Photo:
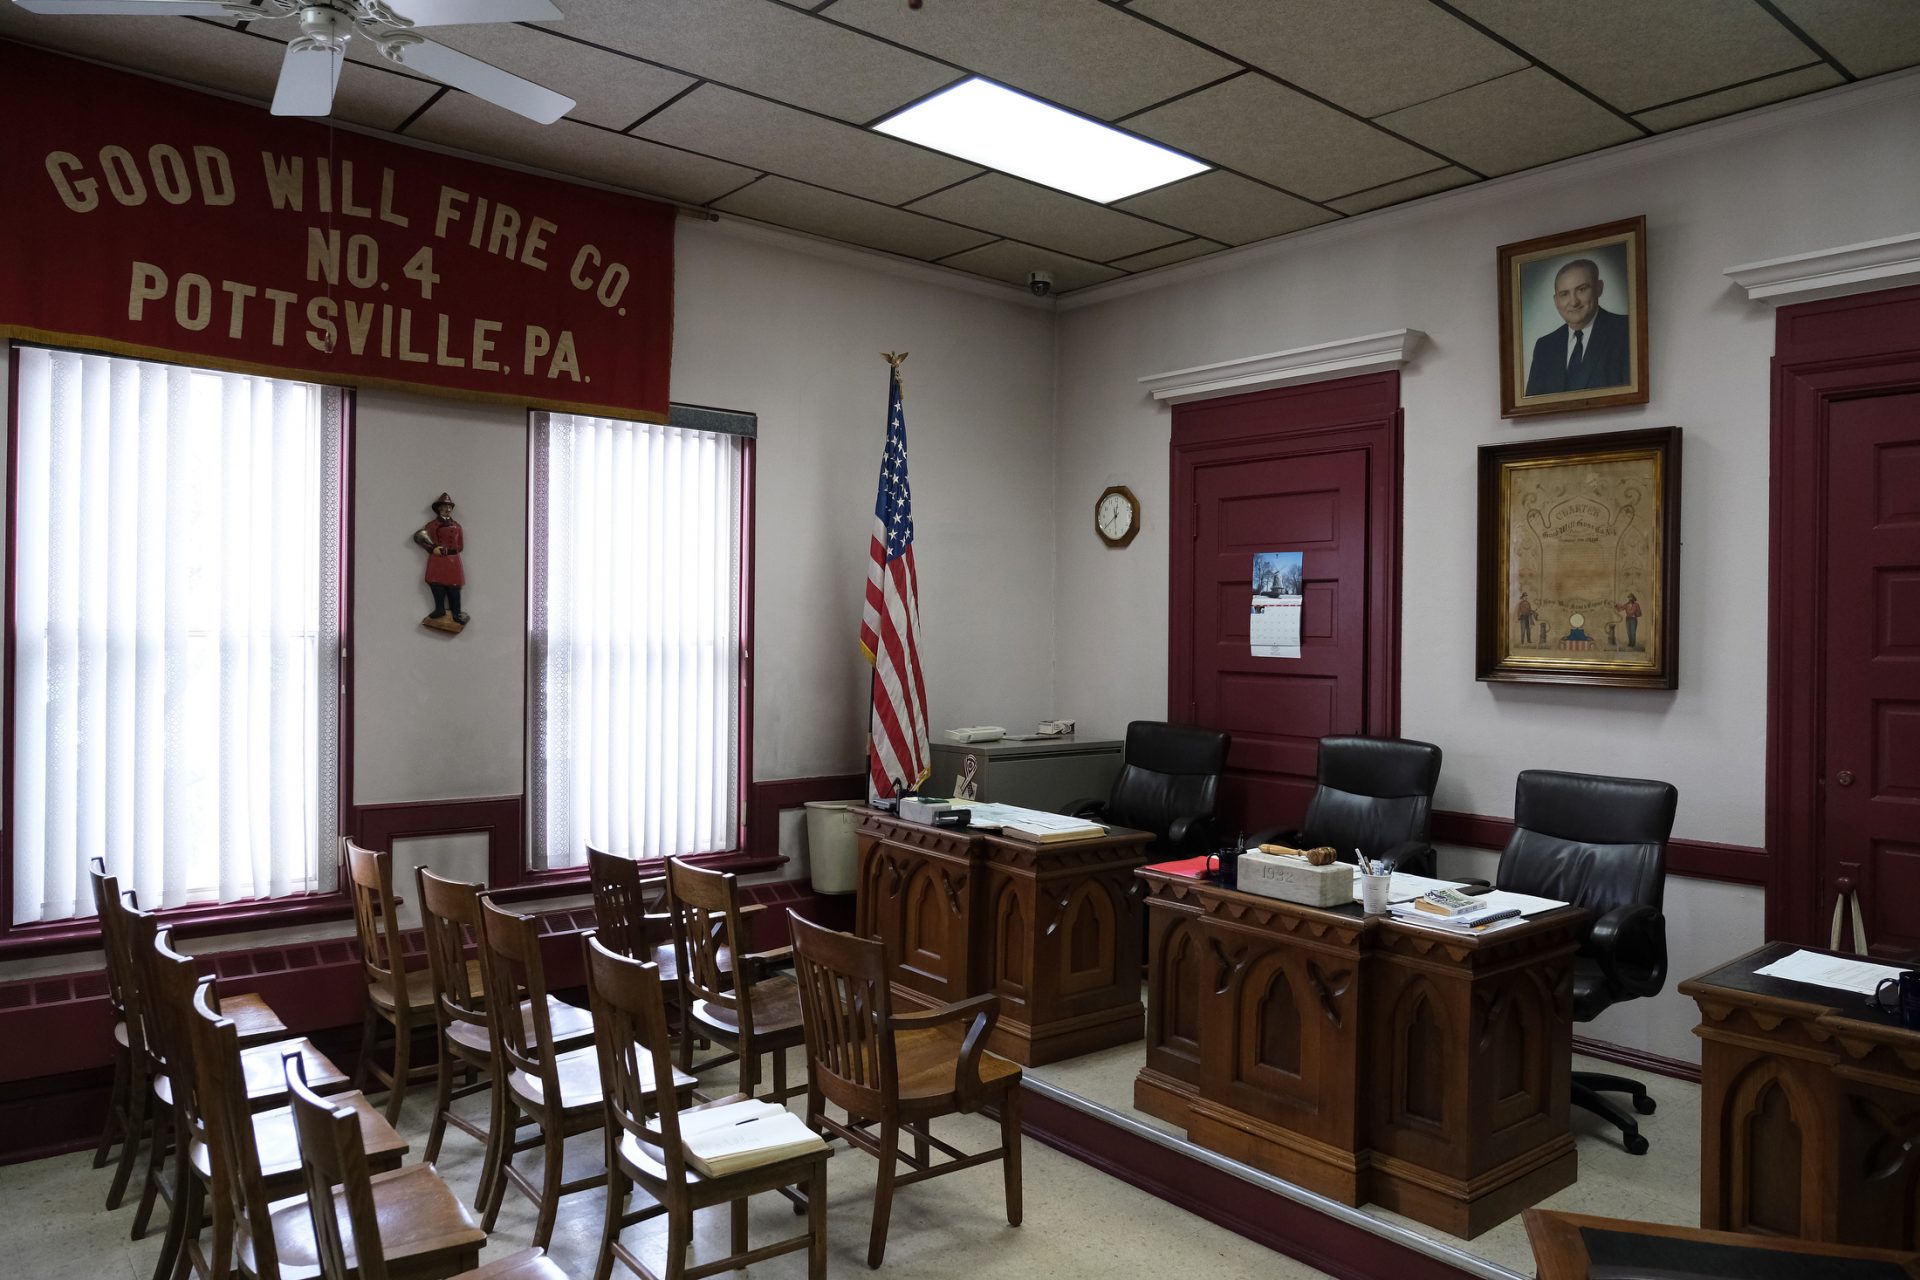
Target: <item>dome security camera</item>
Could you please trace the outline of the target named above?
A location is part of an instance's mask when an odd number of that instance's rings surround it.
[[[1048,272],[1035,270],[1028,273],[1027,281],[1030,291],[1037,297],[1046,297],[1052,292],[1054,281],[1053,275]]]

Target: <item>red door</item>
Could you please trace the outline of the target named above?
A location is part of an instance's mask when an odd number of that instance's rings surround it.
[[[1173,438],[1174,520],[1172,549],[1169,718],[1226,730],[1233,738],[1221,810],[1223,834],[1300,820],[1314,785],[1318,740],[1327,734],[1393,734],[1397,727],[1398,375],[1389,373],[1176,407]],[[1253,557],[1269,550],[1303,552],[1299,658],[1255,657],[1250,645]]]
[[[1848,887],[1858,894],[1867,941],[1873,954],[1904,959],[1920,947],[1920,555],[1920,391],[1834,401],[1828,417],[1826,599],[1821,615],[1825,633],[1825,760],[1822,852],[1827,903]]]

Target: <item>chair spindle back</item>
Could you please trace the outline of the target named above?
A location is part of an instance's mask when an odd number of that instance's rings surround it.
[[[741,1056],[748,1056],[752,1030],[750,1001],[736,999],[735,984],[721,962],[723,946],[741,964],[746,952],[742,944],[735,877],[730,873],[707,870],[674,858],[667,861],[667,895],[677,962],[690,999],[703,1001],[735,1013],[742,1038]],[[748,985],[751,974],[738,974],[738,986]]]
[[[255,1253],[256,1269],[260,1280],[279,1280],[278,1258],[253,1130],[236,1024],[219,1013],[211,979],[195,988],[187,1027],[212,1182],[226,1190],[227,1202],[245,1220]]]
[[[358,1120],[352,1107],[334,1107],[308,1087],[298,1052],[288,1052],[284,1062],[322,1280],[388,1280],[389,1274],[382,1249],[370,1172]],[[341,1187],[353,1240],[354,1267],[349,1268],[349,1256],[334,1207],[335,1187]]]
[[[587,978],[608,1123],[606,1131],[610,1161],[622,1130],[648,1146],[658,1147],[669,1181],[685,1181],[685,1159],[679,1136],[678,1105],[671,1087],[652,1089],[651,1082],[673,1079],[672,1051],[667,1022],[663,985],[656,964],[624,956],[602,942],[596,933],[586,936]]]
[[[545,1098],[559,1099],[560,1093],[537,918],[508,911],[483,898],[481,904],[488,1007],[508,1014],[493,1020],[494,1042],[508,1071],[521,1070],[542,1082]],[[527,1017],[510,1016],[523,999],[531,1003]],[[504,1077],[494,1087],[506,1088]]]
[[[405,964],[398,917],[399,903],[393,892],[392,853],[364,848],[349,838],[343,838],[357,937],[368,982],[384,987],[392,996],[395,1008],[405,1008]]]
[[[884,943],[834,931],[789,912],[796,980],[799,987],[810,1065],[824,1095],[857,1114],[878,1115],[897,1093],[897,1065],[894,1040],[889,1030],[891,1011]]]
[[[456,1020],[487,1026],[488,1020],[485,1003],[469,977],[468,958],[470,948],[485,952],[480,905],[483,886],[438,876],[422,866],[416,868],[416,881],[424,941],[436,999],[437,1013],[443,1025]]]
[[[658,893],[650,902],[647,890],[649,879],[641,876],[638,862],[631,858],[589,847],[587,852],[598,936],[604,944],[621,954],[638,959],[649,958],[658,939],[647,918],[658,906]],[[655,878],[653,882],[657,887],[663,883]]]

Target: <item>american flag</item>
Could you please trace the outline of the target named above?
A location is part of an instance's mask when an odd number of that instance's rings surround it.
[[[886,445],[880,470],[860,641],[862,651],[873,666],[869,752],[869,790],[873,797],[893,797],[897,781],[916,788],[931,772],[925,688],[919,653],[919,620],[907,449],[900,378],[896,362],[891,372]]]

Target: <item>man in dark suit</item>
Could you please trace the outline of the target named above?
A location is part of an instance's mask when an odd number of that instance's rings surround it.
[[[1555,274],[1553,299],[1564,324],[1535,342],[1525,392],[1527,396],[1623,386],[1631,381],[1629,324],[1625,316],[1599,307],[1604,287],[1596,263],[1584,258],[1567,263]]]

